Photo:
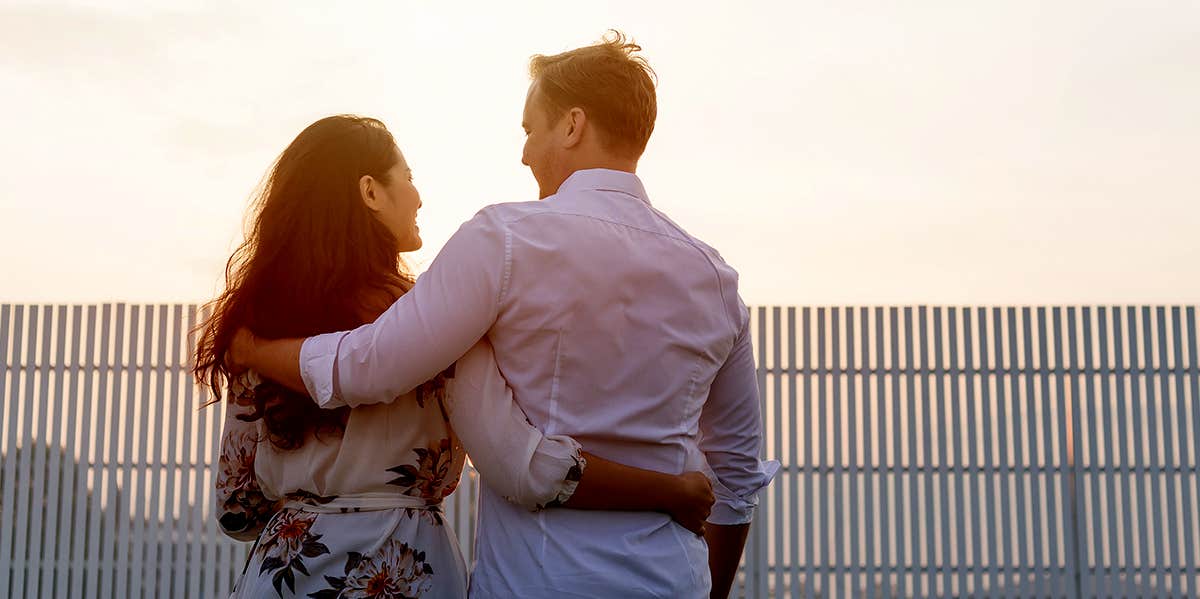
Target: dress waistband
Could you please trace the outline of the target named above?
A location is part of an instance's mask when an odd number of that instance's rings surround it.
[[[348,513],[406,508],[415,509],[441,511],[441,501],[390,493],[369,493],[350,496],[292,498],[283,504],[284,509],[293,509],[301,511],[326,514],[333,513]]]

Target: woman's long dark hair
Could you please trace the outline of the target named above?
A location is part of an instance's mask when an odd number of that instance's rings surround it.
[[[303,130],[281,154],[261,186],[252,205],[253,220],[245,241],[227,261],[225,292],[207,305],[212,315],[201,325],[192,374],[219,398],[233,376],[225,361],[234,333],[243,326],[262,338],[300,337],[353,328],[372,320],[413,284],[401,261],[397,241],[388,229],[372,215],[360,197],[359,180],[364,174],[388,184],[389,171],[398,159],[393,136],[379,120],[348,115],[323,118]],[[254,393],[255,411],[250,419],[263,418],[268,438],[277,448],[293,449],[302,445],[309,434],[342,433],[349,409],[323,410],[304,394],[292,392],[276,384],[263,384]]]

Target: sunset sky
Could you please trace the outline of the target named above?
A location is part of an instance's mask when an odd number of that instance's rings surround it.
[[[1067,2],[443,2],[313,3],[221,2],[62,2],[2,0],[0,21],[0,302],[203,302],[221,288],[224,262],[240,238],[249,195],[276,155],[310,122],[336,112],[375,116],[389,125],[412,166],[425,203],[420,220],[427,247],[412,258],[420,268],[464,220],[486,204],[536,199],[536,185],[520,159],[528,57],[591,43],[612,26],[639,41],[659,77],[659,120],[639,172],[655,205],[717,249],[742,273],[742,295],[751,304],[882,304],[1200,303],[1200,3],[1187,1]]]

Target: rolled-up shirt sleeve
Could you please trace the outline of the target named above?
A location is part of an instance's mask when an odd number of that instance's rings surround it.
[[[750,339],[748,314],[743,313],[741,328],[732,351],[714,379],[700,418],[700,446],[716,479],[713,485],[716,501],[707,522],[719,525],[736,525],[750,522],[758,502],[757,494],[770,483],[780,466],[779,462],[760,460],[762,433],[757,377]]]
[[[490,343],[485,337],[457,362],[448,402],[451,424],[486,485],[494,492],[508,501],[531,510],[537,510],[567,501],[577,486],[586,465],[580,444],[567,435],[546,435],[531,424],[515,401],[511,389],[498,369]]]
[[[309,337],[303,344],[300,355],[301,376],[311,397],[324,408],[389,402],[439,373],[470,349],[494,323],[506,288],[510,256],[507,229],[487,208],[459,228],[413,287],[373,322],[348,332],[339,332]]]

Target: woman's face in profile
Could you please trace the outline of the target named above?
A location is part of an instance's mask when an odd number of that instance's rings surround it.
[[[372,207],[376,216],[396,237],[400,251],[405,252],[417,250],[423,245],[416,219],[417,212],[422,204],[419,193],[413,183],[411,170],[401,152],[396,149],[397,160],[388,173],[388,180],[386,184],[381,181],[376,181],[376,201]]]

